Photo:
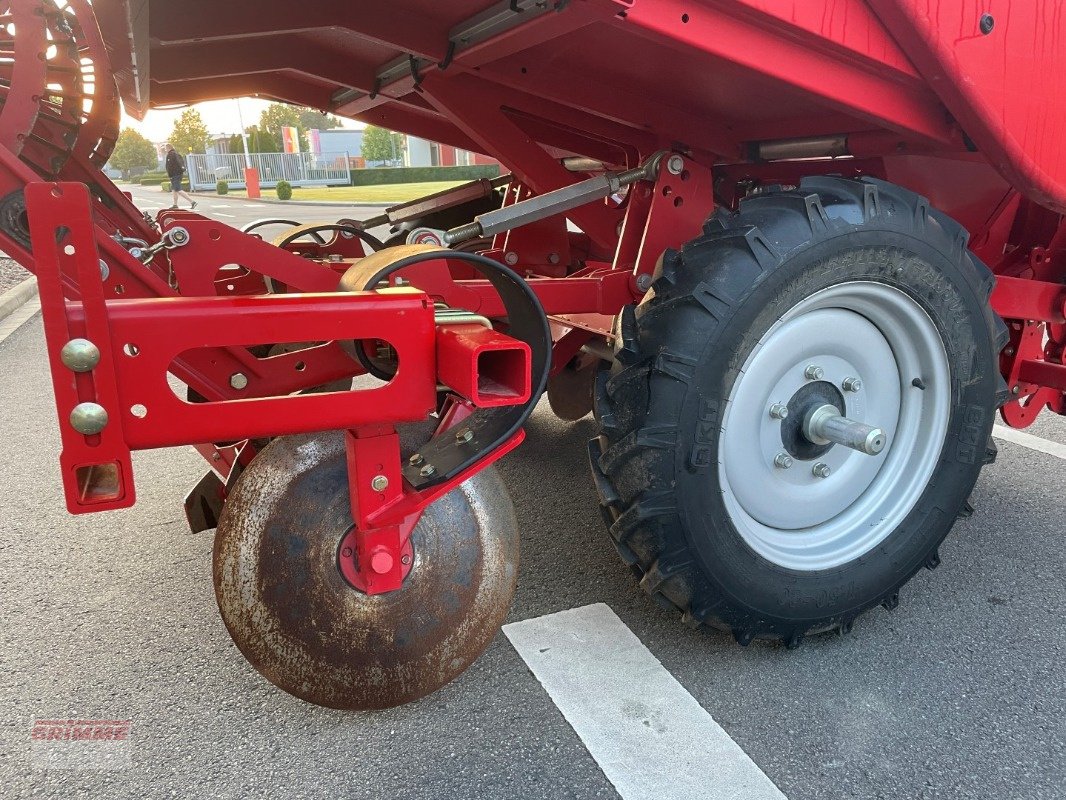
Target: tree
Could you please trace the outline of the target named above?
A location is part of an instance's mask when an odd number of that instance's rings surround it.
[[[109,162],[110,166],[122,171],[124,178],[128,178],[131,170],[138,167],[153,168],[158,164],[158,156],[155,146],[146,138],[132,128],[127,127],[120,132]]]
[[[280,144],[282,140],[281,127],[297,127],[301,150],[307,151],[306,128],[301,122],[300,115],[305,109],[287,104],[274,102],[261,112],[259,128],[262,132],[274,137],[278,145],[276,152],[281,150]]]
[[[199,112],[191,108],[185,110],[175,123],[169,141],[180,154],[185,155],[192,153],[204,153],[209,132]]]
[[[250,153],[276,153],[281,151],[280,142],[280,133],[275,134],[268,130],[261,130],[257,125],[251,125],[246,130],[248,137],[248,149]],[[243,145],[241,145],[242,151],[243,153]]]
[[[362,147],[362,156],[366,162],[392,162],[399,159],[403,151],[403,138],[402,134],[391,132],[383,128],[368,125],[363,132]]]
[[[341,126],[341,121],[336,117],[310,108],[306,108],[299,111],[299,118],[300,124],[304,130],[318,129],[319,130],[325,130],[337,128]]]

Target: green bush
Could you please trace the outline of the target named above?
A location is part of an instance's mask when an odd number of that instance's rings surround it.
[[[168,176],[163,172],[152,172],[150,173],[145,173],[131,180],[142,185],[149,185],[154,184]]]
[[[438,181],[470,181],[482,178],[494,178],[500,174],[500,165],[476,165],[477,166],[372,168],[350,170],[352,185],[357,186]]]
[[[277,183],[275,189],[278,199],[284,201],[291,199],[292,195],[292,185],[287,181],[282,180]]]
[[[171,183],[169,178],[166,178],[159,182],[163,192],[171,192]],[[187,192],[190,191],[190,184],[188,179],[184,179],[181,184],[181,189]]]
[[[216,184],[216,191],[218,195],[224,195],[228,194],[229,189],[228,182],[224,180],[219,180]]]

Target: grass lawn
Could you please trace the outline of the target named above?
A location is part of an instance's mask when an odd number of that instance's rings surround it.
[[[344,202],[383,203],[404,202],[460,185],[465,182],[444,181],[440,182],[408,183],[380,185],[333,187],[293,187],[292,200]],[[274,188],[260,190],[264,199],[277,199]],[[237,197],[246,197],[246,192],[242,190],[231,190],[229,195]]]

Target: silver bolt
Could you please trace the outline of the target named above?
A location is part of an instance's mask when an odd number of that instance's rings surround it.
[[[560,263],[560,258],[559,254],[555,253],[550,253],[548,256],[548,262],[553,265]]]
[[[110,270],[108,265],[103,259],[99,259],[99,265],[101,274],[101,278],[103,281],[107,281],[110,274]]]
[[[854,377],[848,377],[843,380],[842,385],[843,390],[847,392],[857,392],[861,390],[863,385],[861,379]]]
[[[824,376],[824,370],[819,366],[812,364],[806,367],[804,371],[805,377],[809,380],[821,380]]]
[[[474,435],[470,429],[463,429],[455,434],[456,441],[462,443],[470,442],[474,437]]]
[[[1016,385],[1012,387],[1011,392],[1016,395],[1020,393],[1021,389],[1020,385]]]
[[[238,372],[231,375],[229,381],[231,387],[236,390],[244,390],[248,385],[248,378],[242,373]]]
[[[421,468],[419,474],[423,477],[428,477],[434,474],[436,471],[435,467],[431,464],[427,464]]]
[[[387,477],[379,474],[372,479],[371,486],[374,491],[381,492],[385,491],[389,485],[389,481]]]
[[[674,154],[670,156],[667,161],[667,168],[668,172],[674,175],[678,175],[683,171],[684,165],[684,160],[682,156]]]
[[[1013,356],[1015,352],[1015,348],[1011,346],[1009,346],[1004,349],[1004,354],[1008,356]]]
[[[786,405],[779,403],[773,403],[769,409],[769,413],[772,418],[782,420],[787,418],[789,414],[788,408]]]
[[[822,478],[827,478],[831,473],[831,469],[826,463],[818,462],[812,467],[812,473],[815,477]]]
[[[636,281],[637,288],[641,291],[646,291],[650,289],[653,282],[653,277],[649,274],[645,273],[637,276]]]
[[[184,227],[175,227],[168,232],[169,238],[171,243],[176,246],[181,246],[187,243],[190,239],[189,232]]]
[[[784,452],[780,452],[775,456],[774,463],[775,467],[782,469],[788,469],[792,467],[794,462],[793,458],[788,454]]]
[[[511,251],[506,253],[504,259],[507,264],[512,266],[518,264],[519,257],[516,252]]]
[[[63,364],[72,371],[82,373],[91,371],[98,364],[100,357],[100,352],[97,346],[89,340],[82,338],[76,338],[67,342],[63,347],[60,354]]]
[[[101,405],[91,402],[83,402],[74,407],[70,414],[69,420],[72,426],[76,431],[85,435],[92,435],[100,433],[106,426],[108,422],[108,413]]]
[[[418,453],[415,453],[410,456],[408,460],[409,464],[413,466],[416,466],[422,463],[424,459],[422,455]]]

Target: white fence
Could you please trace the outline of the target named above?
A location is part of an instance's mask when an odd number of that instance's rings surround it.
[[[252,167],[257,169],[261,187],[271,187],[284,180],[295,186],[324,185],[351,185],[348,153],[305,153],[252,153],[248,156]],[[244,172],[247,162],[242,154],[190,154],[186,159],[191,188],[196,190],[213,189],[217,181],[224,180],[233,188],[245,187]]]

